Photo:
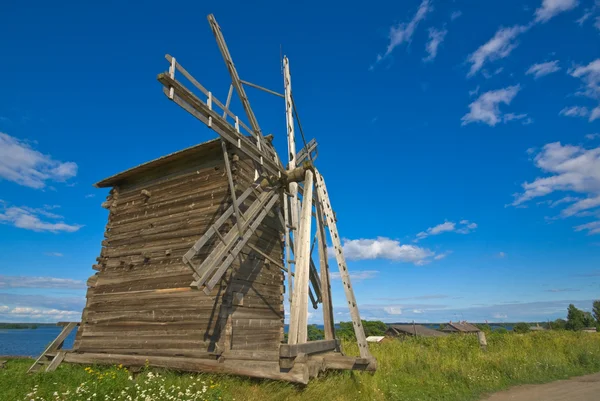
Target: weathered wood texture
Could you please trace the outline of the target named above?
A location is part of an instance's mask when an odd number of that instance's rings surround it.
[[[98,271],[88,280],[87,301],[74,347],[75,353],[92,355],[107,354],[201,358],[210,358],[210,353],[227,350],[276,351],[283,337],[283,272],[266,257],[279,261],[283,259],[280,224],[276,218],[277,204],[209,295],[189,287],[194,279],[192,270],[182,262],[182,256],[233,202],[225,167],[221,143],[218,139],[148,163],[103,181],[98,185],[113,187],[103,206],[109,210],[108,222],[99,258],[93,268]],[[247,157],[228,146],[235,191],[238,197],[254,180],[254,163]],[[200,261],[207,256],[220,237],[215,236],[196,258]],[[236,223],[233,215],[220,230],[221,235]],[[256,197],[253,193],[240,207],[243,212]]]

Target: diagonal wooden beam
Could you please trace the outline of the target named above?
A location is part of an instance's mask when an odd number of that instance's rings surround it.
[[[213,14],[209,14],[208,20],[227,68],[231,77],[233,84],[240,99],[249,121],[258,138],[257,137],[259,149],[264,141],[260,127],[253,111],[250,105],[249,101],[238,73],[236,69],[222,33],[221,29],[216,20]]]

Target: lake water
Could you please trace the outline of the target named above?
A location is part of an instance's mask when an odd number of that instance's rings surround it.
[[[4,355],[19,356],[27,356],[38,357],[44,350],[58,335],[61,331],[63,327],[40,327],[36,329],[0,329],[0,356]],[[73,330],[65,341],[63,348],[69,349],[73,346],[76,330]]]

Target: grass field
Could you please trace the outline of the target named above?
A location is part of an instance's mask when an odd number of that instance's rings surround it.
[[[523,334],[489,334],[487,352],[481,351],[475,336],[451,336],[439,338],[396,340],[372,345],[372,351],[378,360],[379,366],[376,374],[357,372],[331,372],[302,387],[280,382],[255,380],[243,378],[180,373],[147,369],[135,377],[124,367],[88,367],[62,364],[56,372],[26,375],[31,360],[9,360],[5,369],[0,370],[0,397],[2,401],[23,400],[183,400],[255,400],[259,401],[286,400],[477,400],[485,394],[518,384],[546,382],[600,371],[600,334],[555,331]],[[345,344],[345,353],[352,354],[357,351],[351,344]]]

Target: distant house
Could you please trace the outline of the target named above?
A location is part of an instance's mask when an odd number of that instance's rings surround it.
[[[531,332],[532,331],[542,331],[546,330],[546,329],[538,324],[535,325],[537,326],[532,326],[529,328]]]
[[[431,329],[421,325],[408,324],[404,325],[396,325],[390,325],[385,334],[389,337],[419,336],[422,337],[438,337],[445,336],[448,334],[435,330]]]
[[[598,332],[596,327],[587,327],[580,330],[583,332],[594,333]]]
[[[443,332],[450,333],[476,333],[481,332],[479,328],[465,321],[459,322],[454,322],[450,321],[442,330]]]
[[[375,343],[379,343],[383,341],[385,338],[385,336],[368,336],[366,339],[367,342]]]

